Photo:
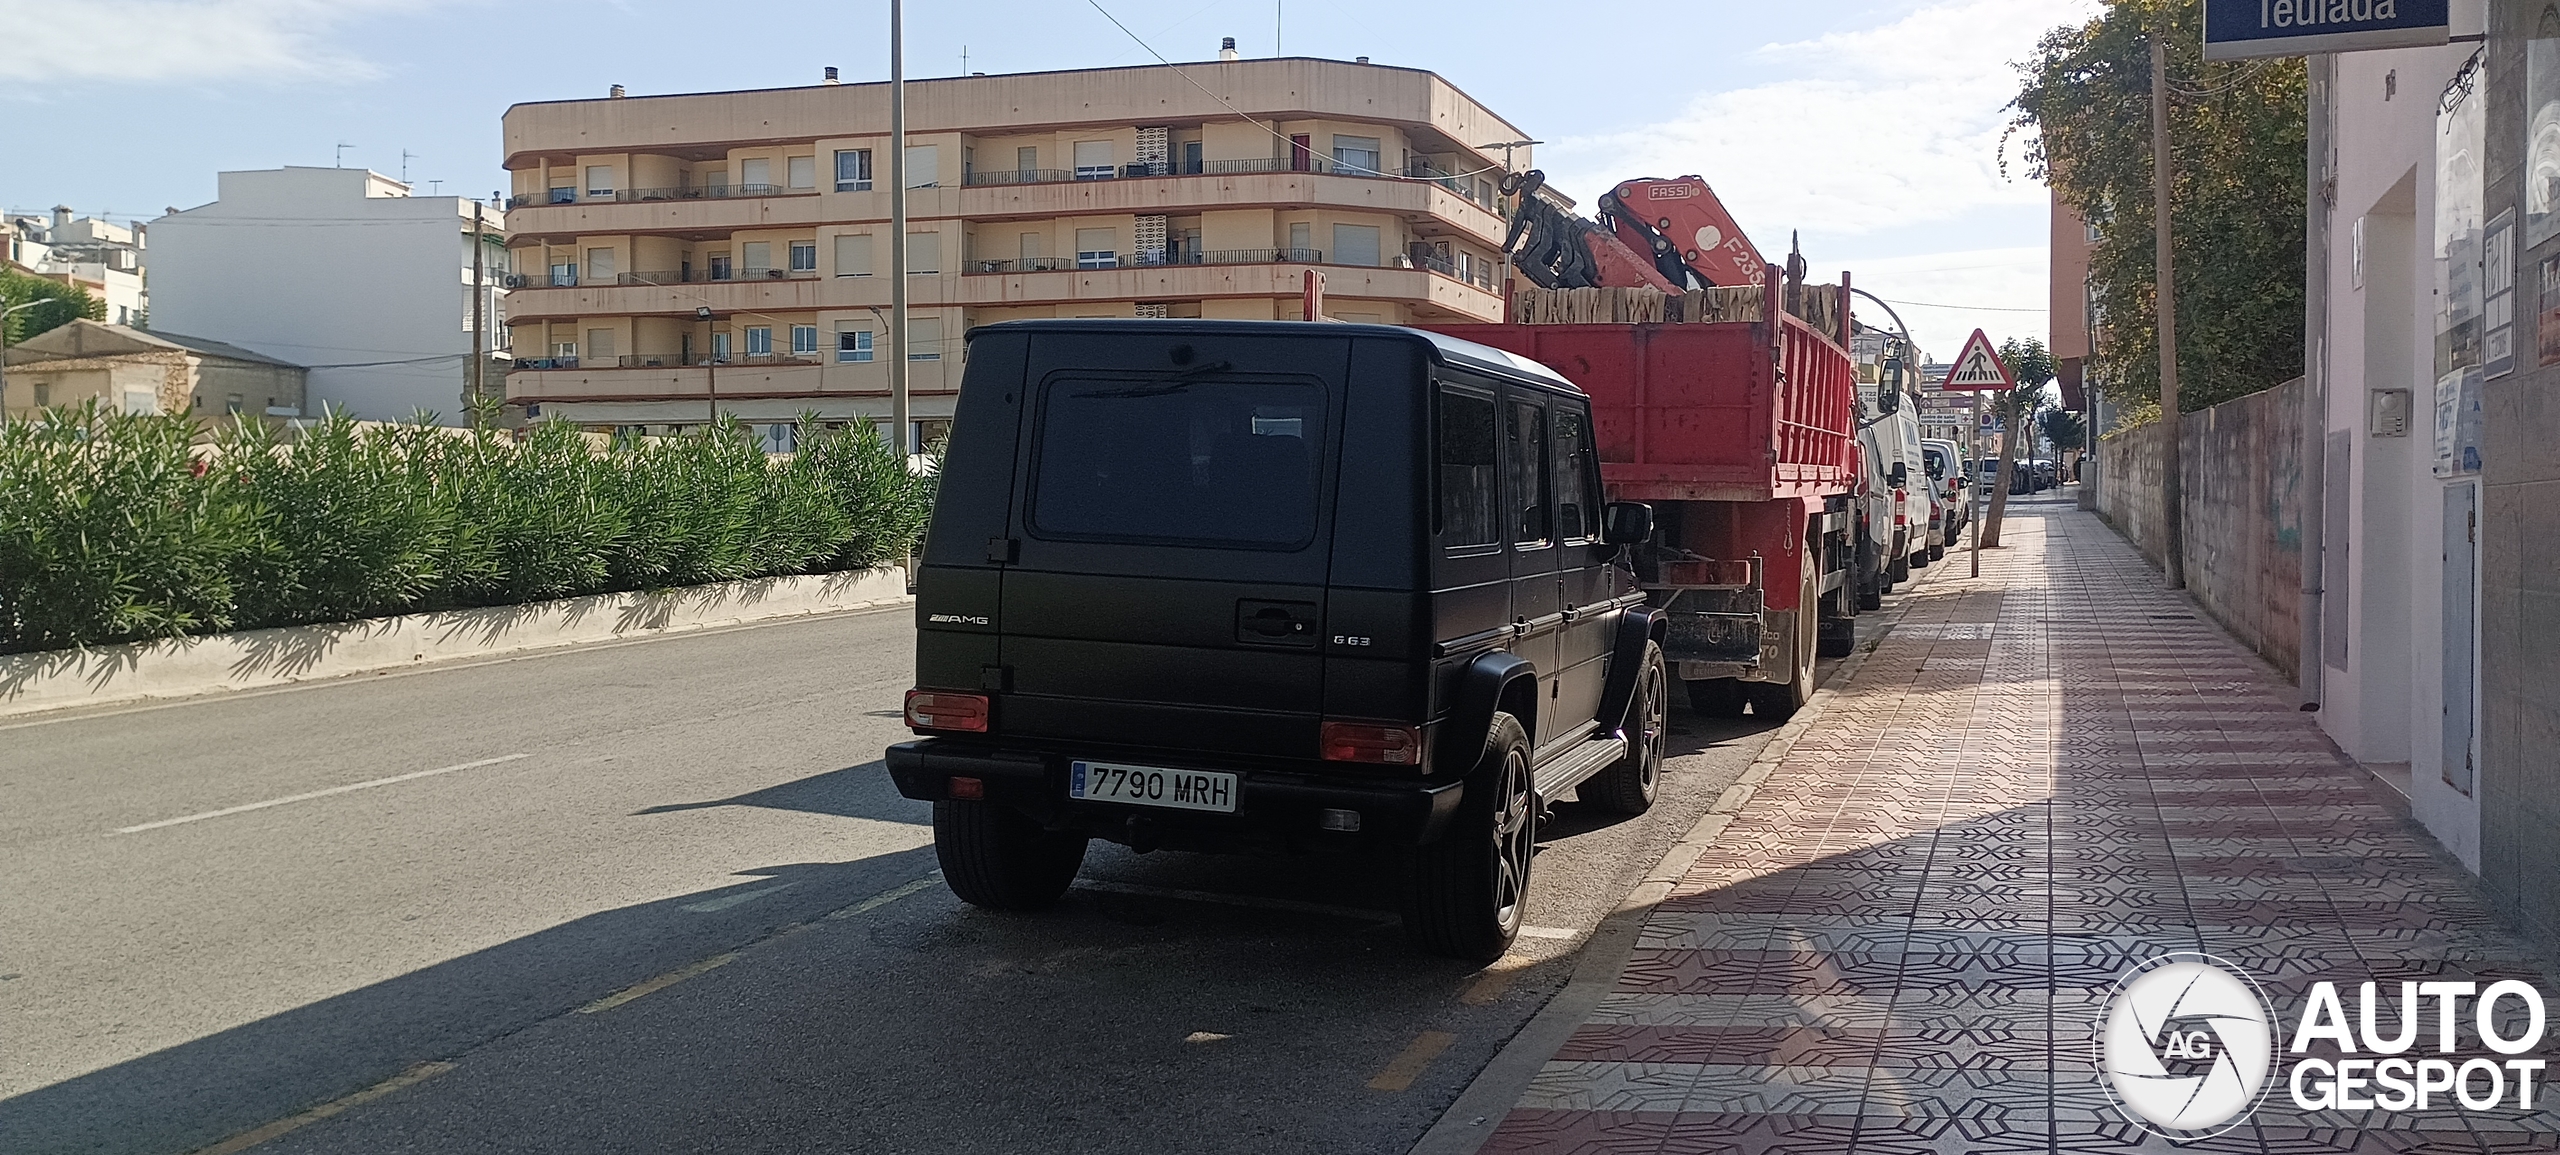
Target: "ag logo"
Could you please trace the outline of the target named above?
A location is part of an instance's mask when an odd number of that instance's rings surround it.
[[[2177,951],[2138,966],[2119,980],[2100,1014],[2095,1049],[2104,1084],[2120,1111],[2144,1130],[2179,1141],[2219,1134],[2246,1117],[2266,1093],[2274,1060],[2273,1015],[2262,993],[2245,973],[2212,955]]]

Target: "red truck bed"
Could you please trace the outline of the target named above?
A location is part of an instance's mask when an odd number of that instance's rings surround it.
[[[1795,316],[1781,314],[1776,357],[1771,356],[1765,322],[1550,325],[1431,325],[1422,327],[1536,359],[1564,375],[1592,396],[1604,480],[1612,500],[1753,502],[1844,493],[1853,488],[1854,369],[1842,348]]]

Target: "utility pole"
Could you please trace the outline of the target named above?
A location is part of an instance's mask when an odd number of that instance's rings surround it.
[[[2176,353],[2170,190],[2171,162],[2168,144],[2167,91],[2164,41],[2156,30],[2150,40],[2152,123],[2154,162],[2155,302],[2161,399],[2160,437],[2164,446],[2163,517],[2164,572],[2169,589],[2184,589],[2181,432]]]
[[[467,378],[469,385],[469,398],[466,408],[473,413],[476,424],[479,405],[485,396],[485,298],[486,294],[483,221],[483,202],[474,197],[471,235],[473,296],[471,310],[471,360]]]
[[[892,400],[892,443],[903,461],[910,452],[910,377],[907,213],[906,118],[903,66],[902,0],[890,0],[890,144],[892,301],[891,305],[890,370]]]

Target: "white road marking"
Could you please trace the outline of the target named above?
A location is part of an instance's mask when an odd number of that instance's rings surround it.
[[[712,913],[728,909],[795,886],[797,882],[786,882],[722,896],[681,906],[681,910],[697,913]]]
[[[1518,932],[1519,937],[1546,939],[1571,939],[1579,936],[1582,932],[1573,929],[1537,926],[1522,926]]]
[[[514,761],[530,757],[529,753],[518,752],[506,755],[318,790],[185,816],[130,826],[110,832],[110,836],[130,834],[262,809],[439,775]]]
[[[1401,918],[1392,912],[1254,896],[1170,888],[1097,880],[1079,879],[1073,885],[1078,890],[1285,911],[1379,922],[1398,922]]]

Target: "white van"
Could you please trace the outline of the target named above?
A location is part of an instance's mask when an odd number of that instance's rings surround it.
[[[1895,413],[1862,418],[1858,439],[1867,465],[1860,506],[1863,531],[1859,541],[1859,596],[1863,608],[1876,608],[1883,593],[1908,580],[1912,568],[1929,564],[1932,520],[1938,506],[1927,477],[1914,398],[1905,395]],[[1901,485],[1893,483],[1899,467]]]
[[[1933,559],[1942,555],[1943,548],[1957,546],[1964,529],[1970,524],[1974,499],[1974,488],[1971,482],[1971,463],[1966,459],[1962,447],[1953,441],[1929,438],[1921,443],[1930,466],[1929,475],[1944,499],[1945,515],[1942,520],[1941,534],[1932,550]]]

